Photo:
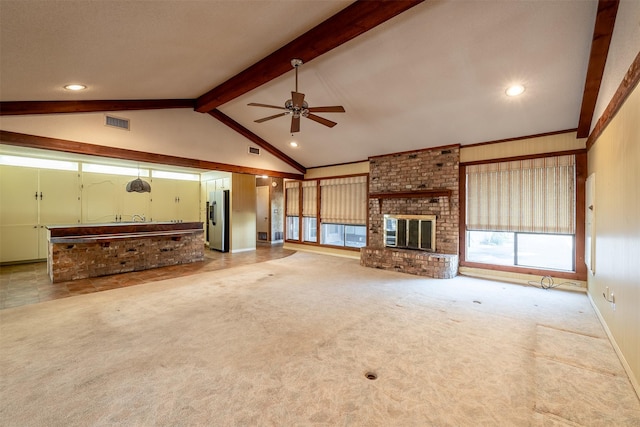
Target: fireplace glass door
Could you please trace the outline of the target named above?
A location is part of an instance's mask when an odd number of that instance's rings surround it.
[[[384,215],[384,238],[385,246],[392,247],[418,250],[435,251],[435,216],[431,215]]]

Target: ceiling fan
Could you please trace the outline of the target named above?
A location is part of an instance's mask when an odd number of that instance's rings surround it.
[[[285,111],[281,113],[255,120],[256,123],[261,123],[276,118],[287,115],[292,115],[291,126],[291,133],[300,132],[300,117],[304,117],[329,127],[334,127],[337,123],[316,115],[312,113],[318,112],[327,113],[340,113],[345,112],[344,106],[336,106],[309,107],[308,103],[304,100],[305,94],[298,92],[298,67],[304,63],[301,59],[292,59],[291,64],[295,70],[295,91],[291,91],[291,98],[285,102],[284,107],[258,103],[249,103],[248,106],[254,106],[280,109]]]

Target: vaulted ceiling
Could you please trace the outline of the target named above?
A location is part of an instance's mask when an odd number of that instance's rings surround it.
[[[268,0],[262,1],[164,1],[0,0],[0,97],[3,115],[162,108],[190,108],[197,114],[208,114],[294,166],[309,167],[364,160],[371,156],[451,144],[470,144],[578,128],[588,134],[602,69],[615,16],[617,1],[576,0],[562,1],[480,1],[448,0],[373,2]],[[338,123],[333,129],[303,118],[300,132],[291,136],[289,115],[256,124],[257,119],[279,113],[273,109],[248,106],[251,102],[283,106],[295,87],[291,58],[304,59],[299,71],[299,89],[311,106],[343,105],[346,113],[317,113]],[[509,98],[504,91],[513,82],[526,86],[523,96]],[[89,86],[85,92],[69,92],[62,85],[77,82]],[[288,145],[293,139],[300,145],[295,149]]]

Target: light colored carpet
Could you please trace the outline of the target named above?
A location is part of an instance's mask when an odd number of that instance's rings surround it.
[[[190,426],[310,426],[640,426],[640,404],[584,293],[547,290],[462,277],[449,280],[434,280],[361,267],[356,260],[299,253],[279,260],[14,308],[1,311],[0,386],[0,423],[5,426]],[[375,381],[364,377],[368,371],[379,375]]]

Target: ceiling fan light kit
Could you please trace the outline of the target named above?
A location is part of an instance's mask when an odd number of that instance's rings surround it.
[[[345,112],[344,107],[340,106],[309,107],[308,103],[304,100],[305,94],[298,92],[298,69],[304,62],[300,59],[292,59],[291,64],[295,70],[295,91],[291,91],[291,98],[285,102],[284,107],[266,104],[256,103],[249,103],[248,106],[254,106],[279,109],[285,111],[281,113],[255,120],[256,123],[261,123],[273,119],[287,115],[292,115],[290,132],[293,134],[300,131],[300,117],[304,117],[329,127],[334,127],[337,123],[314,114],[314,112],[331,113],[340,113]]]

